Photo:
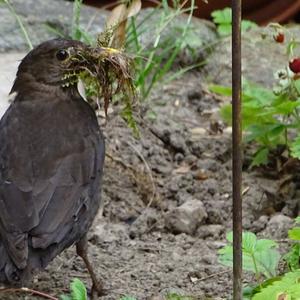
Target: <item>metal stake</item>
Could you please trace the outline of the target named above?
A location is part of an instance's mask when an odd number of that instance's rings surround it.
[[[233,149],[232,158],[232,173],[233,203],[232,209],[233,219],[233,300],[242,300],[242,145],[241,122],[241,0],[232,0],[232,91],[233,89],[232,96],[233,96],[232,103],[232,122],[233,126],[232,137],[232,145]]]

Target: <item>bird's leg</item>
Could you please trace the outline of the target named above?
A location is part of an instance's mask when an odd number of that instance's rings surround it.
[[[99,297],[100,296],[104,294],[103,286],[102,282],[97,277],[89,260],[88,255],[88,245],[87,236],[85,235],[76,245],[76,249],[77,253],[82,259],[84,262],[92,280],[92,296],[93,298],[96,291]]]

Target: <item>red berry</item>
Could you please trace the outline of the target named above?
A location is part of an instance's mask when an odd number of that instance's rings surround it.
[[[278,43],[283,43],[285,39],[285,37],[284,33],[280,32],[277,33],[277,34],[273,36],[274,40]]]
[[[300,58],[296,58],[292,59],[289,63],[289,67],[291,71],[297,74],[298,73],[300,73]]]

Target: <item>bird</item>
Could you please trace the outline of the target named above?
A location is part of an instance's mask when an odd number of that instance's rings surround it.
[[[92,279],[92,290],[99,294],[103,291],[102,281],[98,279],[87,254],[87,233],[97,213],[101,199],[101,190],[105,151],[105,140],[94,111],[88,103],[81,97],[76,84],[66,84],[65,73],[74,67],[74,60],[70,59],[75,54],[88,49],[83,42],[59,38],[46,41],[37,46],[24,57],[20,64],[10,93],[14,99],[0,121],[0,283],[6,286],[23,287],[30,282],[35,274],[44,269],[58,255],[68,247],[76,245],[77,254],[82,258]]]

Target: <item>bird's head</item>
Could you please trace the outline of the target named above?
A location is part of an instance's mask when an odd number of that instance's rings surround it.
[[[77,88],[77,84],[80,78],[82,80],[86,88],[92,87],[93,93],[89,93],[97,99],[103,98],[105,111],[107,110],[108,105],[114,94],[119,93],[134,99],[134,88],[133,79],[131,75],[131,59],[122,52],[115,49],[103,47],[90,47],[81,42],[72,40],[60,39],[54,39],[45,42],[36,47],[27,54],[20,64],[18,70],[15,82],[10,93],[30,94],[32,92],[46,93],[58,95],[69,95],[69,92],[78,94]],[[127,100],[126,105],[129,105]]]
[[[88,51],[89,47],[78,41],[62,39],[54,39],[45,42],[36,47],[27,54],[22,61],[19,66],[15,82],[11,92],[18,92],[23,89],[27,90],[31,87],[38,86],[42,89],[46,89],[52,87],[63,87],[66,82],[71,80],[70,77],[66,78],[66,74],[72,74],[81,62],[77,62],[76,59],[80,53]]]

